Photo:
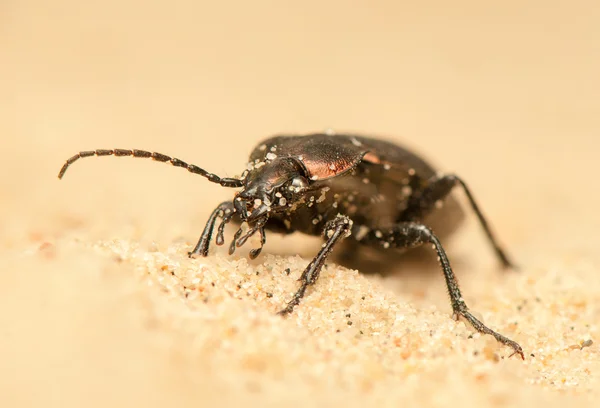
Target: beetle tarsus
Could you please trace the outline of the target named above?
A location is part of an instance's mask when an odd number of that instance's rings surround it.
[[[513,353],[511,353],[509,357],[511,357],[517,353],[524,361],[524,353],[521,346],[516,342],[489,328],[476,318],[467,310],[466,306],[461,310],[455,310],[454,315],[457,320],[460,315],[467,320],[471,326],[481,333],[491,335],[499,342],[513,349]]]

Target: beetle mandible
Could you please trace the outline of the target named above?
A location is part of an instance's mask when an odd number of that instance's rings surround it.
[[[352,237],[356,243],[381,249],[395,248],[404,249],[430,244],[436,252],[443,272],[455,318],[462,316],[479,332],[493,336],[501,343],[510,347],[524,359],[524,354],[519,344],[486,326],[471,313],[463,299],[454,273],[439,238],[423,221],[426,216],[445,209],[436,209],[449,195],[455,185],[462,188],[502,266],[509,267],[514,266],[498,243],[466,184],[458,176],[438,174],[431,165],[417,155],[391,142],[362,136],[326,132],[307,135],[283,135],[271,137],[261,143],[252,151],[247,168],[239,178],[222,178],[201,168],[163,154],[149,151],[120,149],[83,151],[68,159],[57,176],[62,178],[69,166],[80,158],[94,156],[129,156],[152,159],[186,169],[224,187],[240,188],[233,200],[223,202],[212,212],[196,245],[188,256],[207,256],[211,240],[217,227],[215,243],[223,246],[225,225],[231,222],[241,225],[234,235],[229,248],[230,255],[256,233],[260,235],[260,246],[250,251],[249,256],[256,259],[265,243],[265,230],[286,234],[296,231],[311,235],[324,235],[325,242],[315,258],[311,261],[302,274],[300,287],[279,315],[289,314],[300,302],[309,286],[315,283],[328,255],[342,239]],[[244,223],[248,226],[246,232],[241,228]]]

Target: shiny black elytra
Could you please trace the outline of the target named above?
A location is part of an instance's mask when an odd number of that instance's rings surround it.
[[[523,351],[518,343],[490,329],[472,315],[464,301],[450,263],[437,235],[423,221],[437,214],[440,229],[446,229],[460,219],[461,212],[450,211],[440,205],[444,201],[451,201],[450,192],[457,185],[462,187],[496,254],[503,266],[511,267],[512,263],[497,242],[466,184],[455,175],[440,175],[420,157],[401,147],[386,141],[353,135],[312,134],[304,136],[276,136],[263,141],[251,154],[247,168],[239,178],[221,178],[198,167],[156,152],[123,149],[83,151],[68,159],[57,176],[62,179],[68,167],[80,158],[94,156],[128,156],[148,158],[186,169],[224,187],[241,188],[232,201],[222,202],[211,214],[196,246],[188,255],[207,256],[216,223],[220,217],[215,241],[218,246],[224,244],[224,227],[230,222],[247,224],[248,228],[244,234],[241,225],[235,234],[229,248],[230,255],[258,231],[260,238],[260,247],[250,251],[250,258],[258,257],[265,242],[265,230],[286,234],[297,231],[311,235],[324,235],[325,242],[319,252],[302,274],[300,287],[280,314],[289,314],[303,297],[308,286],[315,283],[327,257],[338,242],[351,236],[356,243],[381,249],[395,248],[406,249],[430,243],[436,252],[444,274],[455,318],[462,316],[479,332],[492,335],[501,343],[510,347],[524,359]]]

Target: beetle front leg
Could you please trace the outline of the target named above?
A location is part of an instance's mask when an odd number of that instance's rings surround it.
[[[218,206],[211,214],[199,239],[196,245],[192,251],[188,253],[189,257],[193,257],[196,255],[207,256],[210,243],[216,222],[219,217],[229,219],[231,218],[235,211],[232,201],[225,201]],[[222,236],[222,228],[220,225],[218,238]],[[218,240],[217,245],[222,245],[222,239]]]
[[[514,350],[514,354],[518,354],[524,359],[523,351],[520,345],[514,341],[494,331],[486,326],[474,316],[470,312],[463,298],[455,275],[452,269],[445,251],[436,235],[426,226],[421,224],[409,222],[405,222],[396,225],[386,230],[370,230],[361,241],[362,243],[369,244],[385,248],[413,248],[425,244],[432,244],[434,249],[437,253],[439,261],[442,267],[453,311],[455,317],[462,316],[478,331],[482,333],[491,335],[499,342],[510,347]]]
[[[294,307],[298,305],[301,300],[304,296],[308,286],[314,284],[318,278],[321,270],[328,255],[332,252],[334,245],[342,239],[350,235],[351,231],[352,223],[351,219],[346,216],[339,215],[333,220],[326,223],[323,233],[327,240],[323,245],[317,256],[313,259],[304,271],[299,279],[302,282],[300,287],[283,310],[277,313],[283,315],[291,313]]]
[[[403,215],[403,221],[416,221],[422,219],[423,215],[428,213],[435,207],[437,202],[444,199],[452,190],[456,186],[461,186],[465,192],[470,204],[478,219],[485,233],[497,256],[504,267],[510,267],[515,268],[514,264],[508,257],[506,253],[501,247],[491,230],[486,219],[480,209],[465,182],[457,176],[450,174],[451,175],[435,176],[425,182],[425,187],[419,190],[413,191],[413,195],[409,199],[409,203],[407,208]]]

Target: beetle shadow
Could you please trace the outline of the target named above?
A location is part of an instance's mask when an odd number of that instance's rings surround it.
[[[441,267],[437,260],[437,255],[429,245],[403,250],[368,247],[351,240],[340,242],[325,262],[332,262],[347,268],[356,270],[366,275],[379,275],[383,277],[398,275],[409,276],[413,275],[423,279],[437,279],[442,273]],[[300,255],[308,264],[316,255],[321,245],[316,244],[323,241],[315,237],[309,240],[301,234],[284,236],[284,240],[276,241],[268,245],[262,253],[281,256]],[[448,253],[452,267],[456,271],[467,267],[470,263],[468,259]],[[250,247],[237,248],[236,253],[238,257],[247,257]],[[252,260],[248,259],[248,263],[257,265],[263,262],[262,257]],[[291,252],[290,248],[295,248]]]
[[[356,270],[367,275],[379,275],[384,277],[392,275],[403,274],[434,275],[438,275],[442,273],[441,267],[437,259],[436,253],[428,246],[419,247],[406,250],[381,249],[364,247],[351,242],[347,243],[332,254],[331,260],[347,268]],[[467,268],[468,262],[458,256],[449,255],[453,270]]]

